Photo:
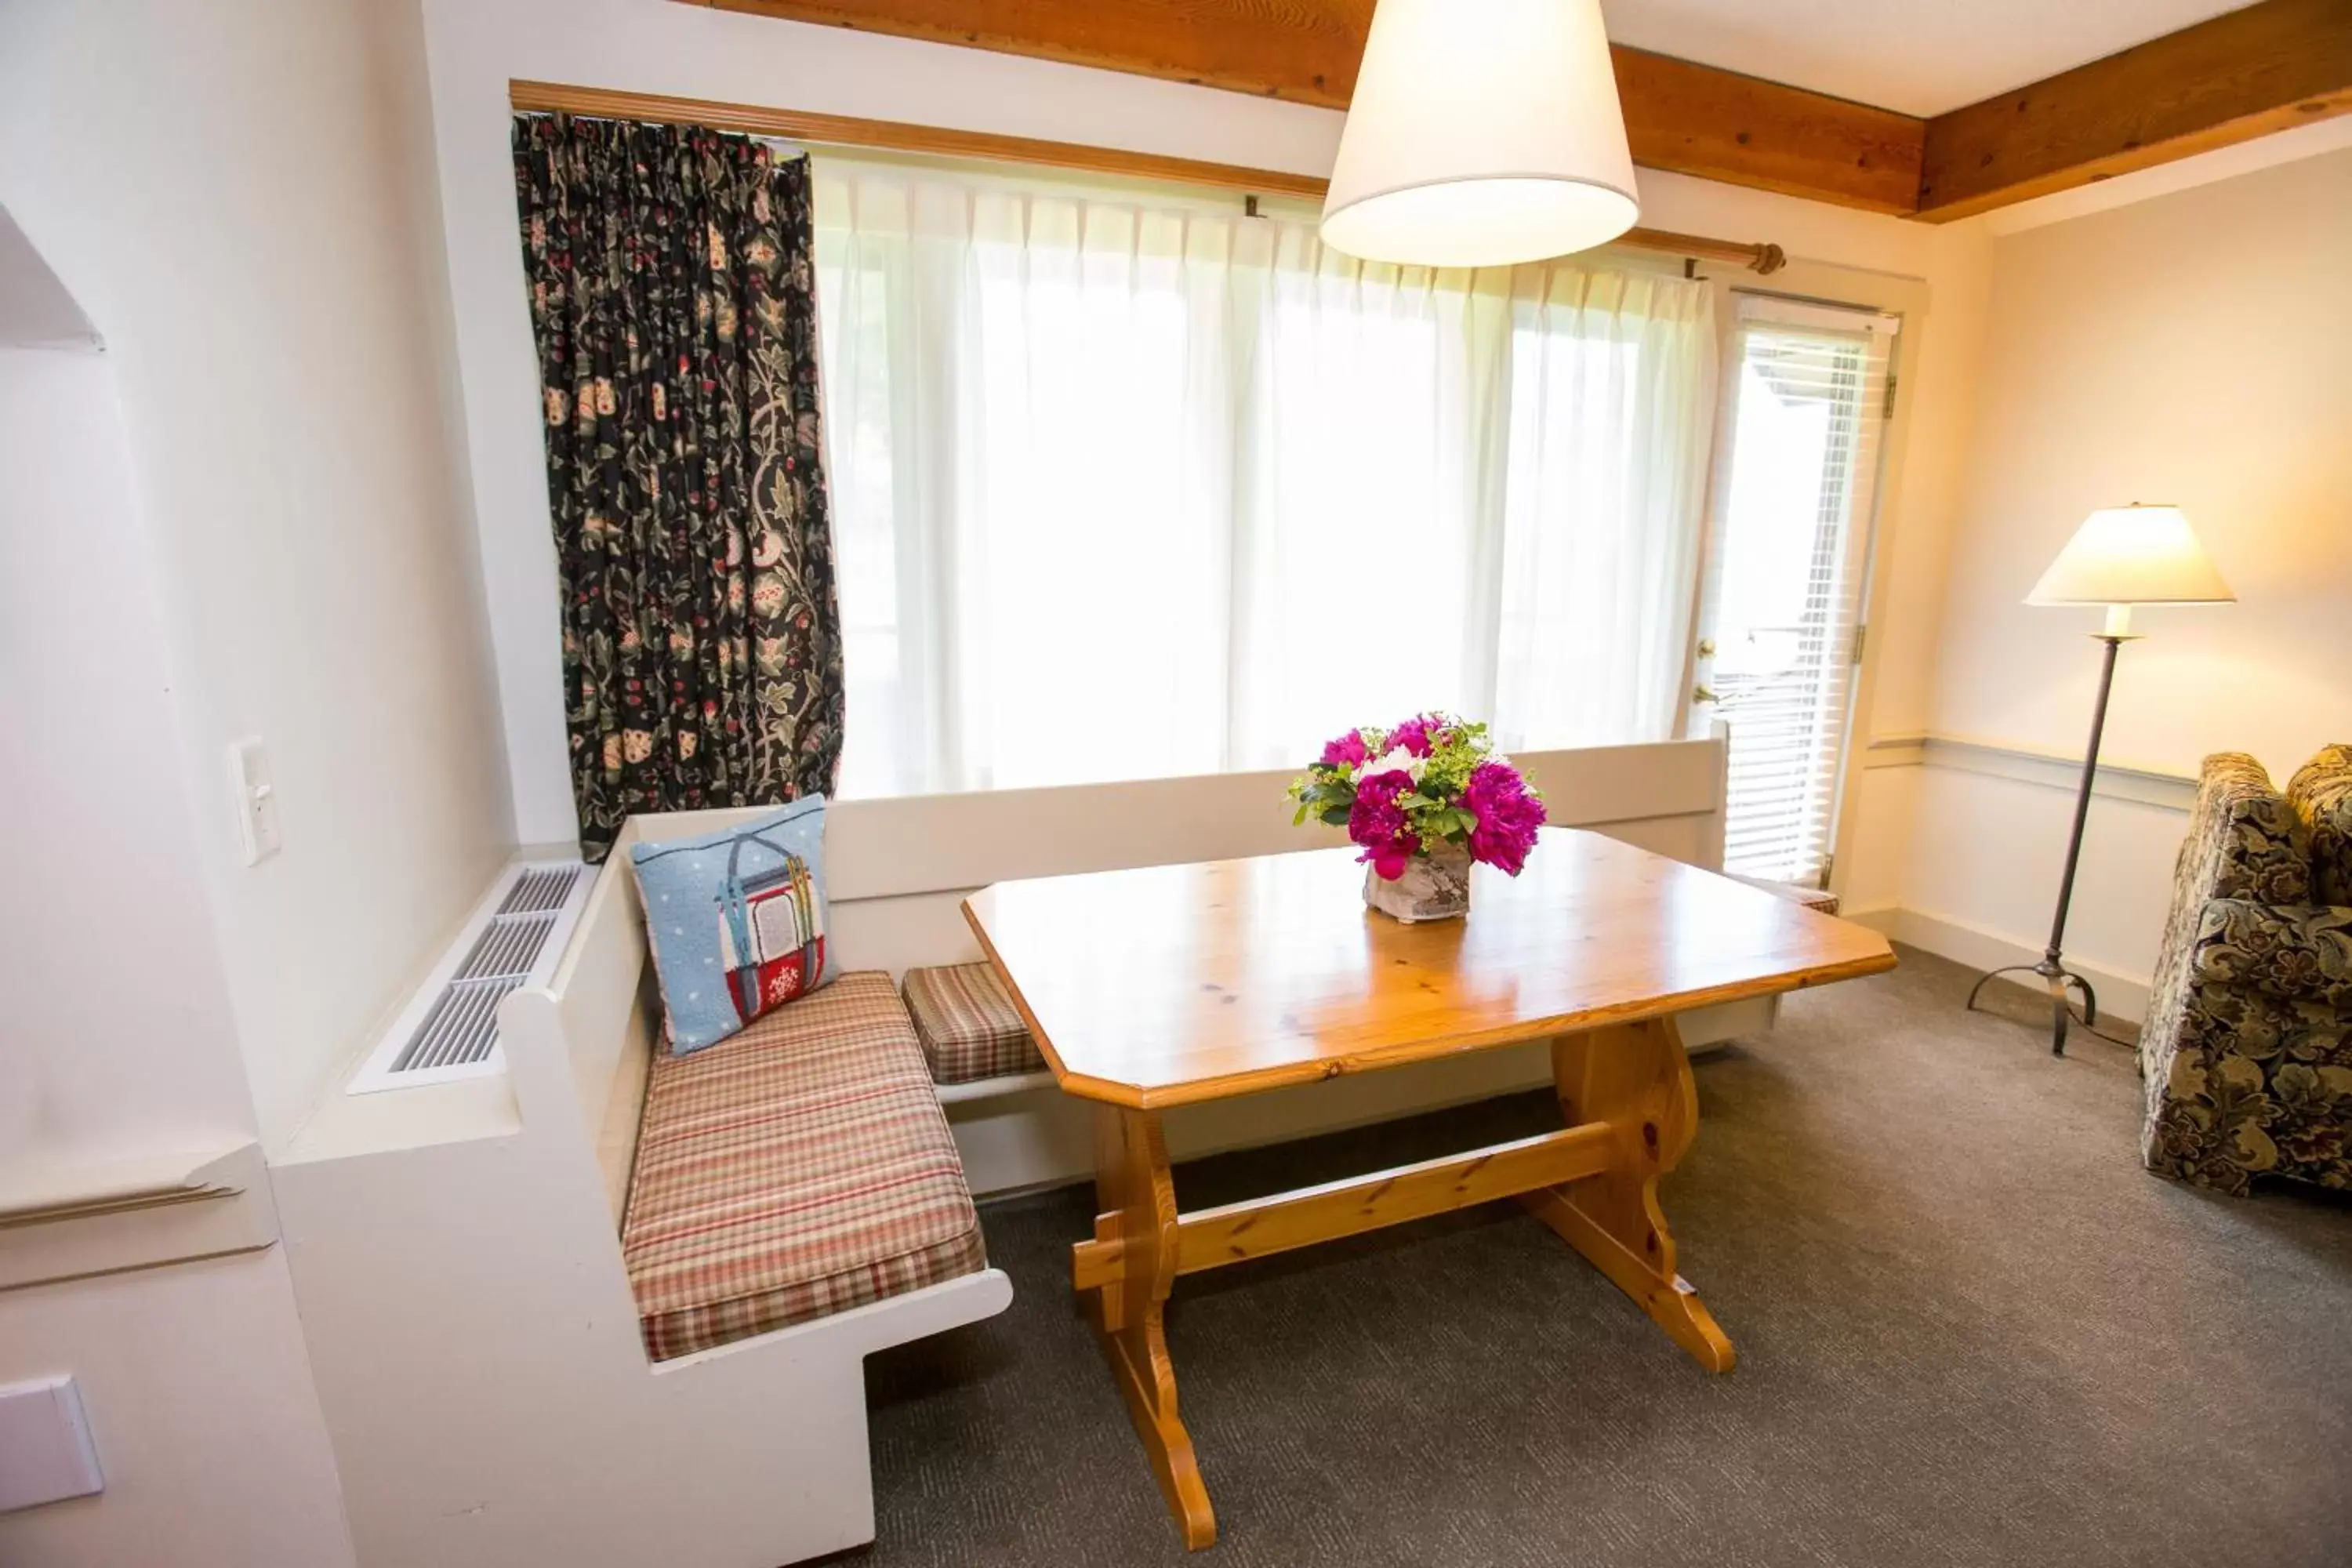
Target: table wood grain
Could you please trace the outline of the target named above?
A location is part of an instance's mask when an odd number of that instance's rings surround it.
[[[971,895],[963,910],[1066,1091],[1116,1106],[1155,1110],[1649,1017],[1888,970],[1896,960],[1881,933],[1586,830],[1549,827],[1519,878],[1477,866],[1467,918],[1406,926],[1364,908],[1354,850],[1338,849],[999,883]]]

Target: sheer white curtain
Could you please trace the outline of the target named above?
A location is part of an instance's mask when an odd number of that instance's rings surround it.
[[[1012,787],[1289,764],[1345,726],[1437,705],[1492,718],[1506,746],[1664,739],[1680,718],[1716,348],[1707,286],[1662,275],[1561,265],[1471,274],[1363,266],[1322,249],[1308,221],[1250,217],[1204,202],[818,156],[816,223],[825,399],[849,683],[845,795]]]
[[[1706,503],[1706,462],[1715,416],[1717,349],[1711,298],[1705,285],[1652,274],[1556,267],[1515,303],[1493,691],[1498,727],[1513,745],[1577,746],[1663,740],[1675,733],[1687,703],[1685,679]]]

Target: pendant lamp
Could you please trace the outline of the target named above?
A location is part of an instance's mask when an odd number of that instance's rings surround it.
[[[1633,171],[1598,0],[1378,0],[1323,212],[1321,237],[1333,248],[1365,260],[1445,267],[1503,266],[1563,255],[1606,243],[1633,226],[1639,216]]]

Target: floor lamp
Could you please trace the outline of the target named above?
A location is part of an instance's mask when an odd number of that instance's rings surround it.
[[[2053,1054],[2063,1055],[2071,1012],[2069,990],[2081,991],[2085,1027],[2096,1024],[2095,994],[2088,981],[2064,965],[2062,947],[2097,764],[2118,648],[2139,635],[2129,630],[2131,607],[2138,605],[2227,603],[2235,599],[2178,507],[2137,504],[2096,510],[2084,522],[2027,596],[2028,605],[2059,606],[2104,605],[2107,614],[2104,628],[2091,635],[2104,645],[2102,668],[2053,924],[2046,951],[2039,963],[2001,967],[1980,975],[1966,1004],[1973,1011],[1985,986],[1997,976],[2015,973],[2034,973],[2047,985],[2053,1008]]]

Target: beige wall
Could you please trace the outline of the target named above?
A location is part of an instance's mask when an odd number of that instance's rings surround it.
[[[1997,241],[1980,420],[1947,603],[1936,721],[1945,731],[2062,750],[2079,746],[2088,711],[2096,613],[2028,608],[2018,602],[2088,510],[2137,499],[2181,504],[2242,600],[2236,606],[2144,611],[2146,642],[2127,647],[2110,719],[2110,756],[2187,771],[2212,749],[2251,750],[2276,769],[2289,768],[2352,723],[2352,152],[2340,152]]]
[[[2281,779],[2324,742],[2352,740],[2352,151],[2336,151],[1994,239],[1976,425],[1960,475],[1966,495],[1950,531],[1929,731],[2060,757],[2081,754],[2097,673],[2096,612],[2029,608],[2019,601],[2087,511],[2137,499],[2183,505],[2241,601],[2236,605],[2146,610],[2122,656],[2104,753],[2108,762],[2189,775],[2209,751],[2252,751]],[[1933,763],[1872,788],[1913,794],[1917,813],[1897,897],[1906,909],[1969,935],[2039,949],[2054,894],[2072,798],[2063,767],[2026,779]],[[2179,795],[2095,800],[2070,949],[2106,975],[2144,982],[2154,963],[2173,857],[2185,824]]]

